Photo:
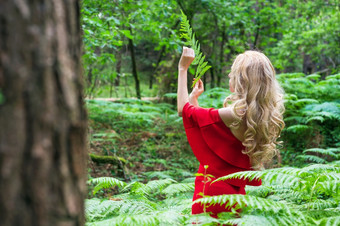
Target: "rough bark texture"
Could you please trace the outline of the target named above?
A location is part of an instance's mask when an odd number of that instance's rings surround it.
[[[5,0],[0,2],[0,91],[6,99],[0,106],[0,225],[4,226],[11,225],[82,225],[84,221],[84,202],[86,170],[86,114],[83,103],[80,56],[81,52],[81,38],[79,10],[79,1],[73,0],[39,0],[35,1],[21,0]]]

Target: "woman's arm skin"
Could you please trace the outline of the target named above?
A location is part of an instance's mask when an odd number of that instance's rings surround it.
[[[200,106],[199,105],[198,101],[198,97],[204,92],[204,86],[202,80],[200,79],[195,85],[190,95],[189,96],[189,103],[195,106],[196,107]],[[194,80],[195,82],[195,79]]]
[[[195,56],[194,50],[183,46],[183,50],[181,58],[178,67],[178,80],[177,101],[177,105],[178,115],[182,117],[182,113],[184,105],[189,101],[189,98],[187,86],[187,72],[188,68],[192,62],[194,60]]]

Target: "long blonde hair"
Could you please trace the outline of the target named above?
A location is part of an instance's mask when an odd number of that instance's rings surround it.
[[[277,139],[285,125],[283,119],[284,106],[283,101],[283,96],[284,92],[278,83],[275,77],[275,71],[269,59],[262,53],[255,51],[247,51],[237,56],[232,66],[230,74],[230,85],[234,88],[234,92],[224,100],[224,107],[226,107],[231,100],[231,108],[236,121],[230,127],[238,128],[242,120],[246,120],[247,129],[245,133],[245,139],[242,144],[247,148],[242,153],[249,155],[253,169],[262,169],[264,163],[270,162],[274,156],[278,154],[276,145],[280,143]]]

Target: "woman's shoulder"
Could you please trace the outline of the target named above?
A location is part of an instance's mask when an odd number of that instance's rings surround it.
[[[232,133],[238,140],[243,141],[244,139],[244,134],[247,128],[245,120],[243,120],[236,116],[232,107],[228,106],[230,107],[226,107],[218,109],[218,112],[219,116],[225,125],[229,128]],[[244,111],[239,111],[238,113],[240,114],[244,114]]]
[[[220,117],[227,127],[230,127],[235,121],[235,116],[231,107],[226,107],[218,109],[218,113]]]

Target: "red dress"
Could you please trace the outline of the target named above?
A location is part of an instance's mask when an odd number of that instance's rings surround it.
[[[242,153],[245,148],[239,140],[233,135],[228,127],[224,123],[220,117],[217,109],[196,107],[188,102],[185,105],[182,112],[183,122],[188,141],[194,154],[200,163],[198,174],[210,174],[214,176],[213,180],[218,178],[235,172],[251,170],[250,160],[248,156]],[[195,182],[195,187],[193,201],[202,197],[200,193],[204,191],[204,195],[209,196],[228,194],[245,194],[245,185],[250,185],[257,186],[261,185],[261,181],[255,181],[250,182],[246,180],[236,179],[232,179],[225,181],[220,181],[210,185],[211,182],[207,182],[204,188],[203,176],[197,176]],[[212,216],[216,217],[218,213],[231,210],[219,205],[215,205],[206,208],[206,212],[211,212]],[[192,205],[192,214],[196,214],[203,213],[203,205],[197,204]],[[203,165],[208,165],[206,172]]]

